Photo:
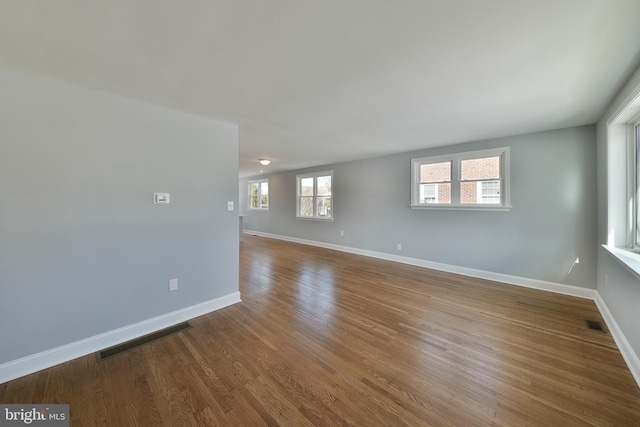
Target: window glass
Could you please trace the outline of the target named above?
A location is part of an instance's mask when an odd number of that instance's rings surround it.
[[[314,190],[314,179],[315,178],[311,177],[309,178],[305,178],[301,179],[300,184],[300,195],[303,196],[313,196]]]
[[[442,163],[424,164],[420,166],[420,180],[422,183],[439,182],[447,182],[451,181],[451,162],[440,162]]]
[[[420,177],[419,194],[420,203],[428,203],[432,204],[439,203],[451,203],[451,161],[438,163],[422,164],[420,167]]]
[[[312,217],[313,215],[313,197],[301,197],[300,200],[300,210],[299,215],[305,217]]]
[[[320,196],[327,196],[331,195],[331,176],[319,176],[317,179],[317,195]]]
[[[500,178],[500,157],[498,156],[485,158],[471,159],[461,161],[461,181],[478,180],[486,180],[496,178]]]

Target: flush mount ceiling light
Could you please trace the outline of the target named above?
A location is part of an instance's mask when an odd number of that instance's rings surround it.
[[[271,162],[270,160],[266,159],[259,159],[260,164],[265,165],[265,166],[270,164]]]

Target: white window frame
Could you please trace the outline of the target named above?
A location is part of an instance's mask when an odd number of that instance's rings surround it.
[[[270,200],[269,193],[269,189],[267,192],[267,202],[266,206],[262,206],[261,199],[262,201],[262,186],[261,184],[266,182],[269,186],[269,178],[254,180],[248,180],[248,210],[255,211],[268,211],[269,209]],[[258,195],[259,207],[252,207],[252,196],[251,192],[252,184],[258,184]]]
[[[506,211],[511,209],[510,198],[510,147],[500,147],[489,149],[461,152],[445,155],[417,158],[411,159],[411,201],[409,206],[413,209],[473,210],[494,211]],[[461,181],[461,162],[464,160],[479,159],[489,157],[500,157],[500,177],[501,187],[500,192],[501,204],[460,203],[460,195]],[[443,163],[444,162],[451,162],[451,203],[420,203],[419,195],[420,177],[420,166],[427,164]]]
[[[636,195],[638,177],[636,156],[640,156],[637,151],[636,132],[636,126],[640,124],[640,84],[631,93],[621,104],[610,117],[607,122],[606,138],[607,150],[607,236],[606,243],[602,245],[619,263],[625,267],[640,280],[640,274],[640,245],[636,240],[638,209],[639,202]]]
[[[633,160],[632,171],[629,175],[630,182],[628,183],[629,191],[629,199],[632,200],[631,235],[628,239],[631,243],[631,248],[635,253],[640,253],[640,196],[638,192],[640,189],[640,113],[632,120],[629,131],[631,132],[627,140],[632,144]]]
[[[309,173],[296,175],[296,219],[314,220],[325,221],[331,222],[334,218],[334,207],[333,200],[334,184],[333,171],[323,171],[319,172]],[[318,177],[331,176],[331,193],[329,196],[331,208],[331,217],[320,215],[317,211],[317,197],[327,197],[325,196],[318,196],[318,190],[317,185]],[[300,215],[301,184],[301,180],[307,178],[313,178],[313,216],[304,216]]]

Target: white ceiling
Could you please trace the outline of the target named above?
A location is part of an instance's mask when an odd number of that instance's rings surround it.
[[[455,143],[593,123],[640,61],[640,0],[119,0],[97,1],[75,0],[0,0],[0,64],[27,70],[83,86],[240,125],[240,177],[370,157]],[[274,160],[270,166],[261,167],[256,159],[264,157]]]

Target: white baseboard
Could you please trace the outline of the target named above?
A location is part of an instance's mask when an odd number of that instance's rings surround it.
[[[631,372],[639,387],[640,387],[640,359],[635,352],[626,338],[606,304],[598,292],[594,300],[619,350]]]
[[[640,360],[626,338],[597,290],[521,277],[456,266],[412,258],[349,247],[273,234],[248,230],[244,233],[309,245],[392,261],[442,271],[473,277],[541,290],[572,296],[594,300],[635,380],[640,388]]]
[[[52,349],[5,363],[0,365],[0,384],[86,355],[157,331],[225,307],[241,301],[239,291],[231,294],[133,324]]]
[[[569,285],[556,283],[510,275],[463,267],[385,253],[326,243],[255,231],[245,230],[244,233],[314,246],[381,259],[457,274],[489,280],[557,293],[572,296],[594,300],[596,294],[596,290]]]

